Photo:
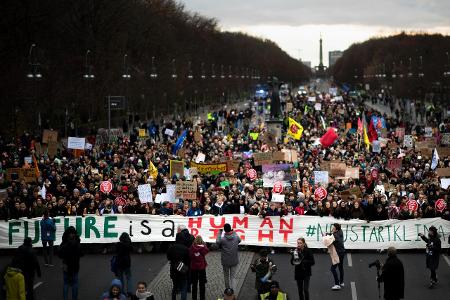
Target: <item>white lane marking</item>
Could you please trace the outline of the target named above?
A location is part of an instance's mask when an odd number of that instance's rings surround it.
[[[356,283],[354,282],[349,283],[351,284],[351,290],[352,296],[352,300],[357,300],[358,298],[357,299]]]
[[[351,253],[347,253],[347,259],[349,268],[350,267],[352,267],[352,258]]]
[[[39,287],[39,286],[43,284],[43,282],[40,282],[36,283],[33,287],[33,289],[35,289]]]
[[[446,255],[442,255],[444,259],[450,268],[450,260]]]

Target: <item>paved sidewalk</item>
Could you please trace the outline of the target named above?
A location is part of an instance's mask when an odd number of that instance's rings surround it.
[[[215,251],[207,254],[206,258],[208,263],[207,272],[206,299],[214,300],[221,296],[225,288],[224,284],[223,271],[220,258],[220,251]],[[169,275],[169,263],[167,263],[149,285],[150,289],[155,295],[155,299],[166,300],[171,300],[172,282]],[[239,254],[239,267],[237,273],[237,289],[234,295],[238,295],[243,284],[250,265],[253,259],[254,253],[241,251]],[[177,299],[181,298],[178,294]],[[187,296],[190,300],[190,295]]]

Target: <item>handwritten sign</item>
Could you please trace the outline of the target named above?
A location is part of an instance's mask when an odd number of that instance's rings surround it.
[[[85,148],[86,139],[84,138],[73,137],[69,137],[68,140],[68,149],[71,149],[84,150]]]
[[[176,197],[184,199],[196,199],[197,197],[197,186],[196,182],[190,181],[178,181],[176,184],[176,194],[175,192]]]
[[[138,191],[139,199],[141,203],[145,203],[152,202],[153,200],[152,196],[152,192],[151,185],[149,184],[138,185]]]
[[[325,186],[328,185],[329,181],[329,175],[328,171],[314,171],[314,180],[315,184],[321,184]]]
[[[253,156],[255,166],[260,166],[264,164],[268,164],[272,163],[272,153],[270,152],[263,152],[259,153],[254,153]]]
[[[171,179],[174,175],[180,176],[183,176],[184,174],[184,162],[182,161],[170,160],[170,175]]]

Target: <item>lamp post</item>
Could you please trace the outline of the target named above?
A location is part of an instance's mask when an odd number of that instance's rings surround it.
[[[155,62],[155,58],[156,57],[152,56],[151,61],[151,67],[150,78],[152,82],[151,86],[153,87],[154,86],[153,81],[155,81],[158,77],[158,75]],[[154,98],[155,97],[152,97],[153,101],[153,119],[155,119],[157,107],[156,109],[156,102]],[[147,116],[147,113],[146,114]]]
[[[41,78],[42,80],[42,74],[40,71],[40,65],[34,50],[36,48],[36,44],[33,43],[30,47],[28,57],[29,70],[26,76],[29,79],[33,81],[33,90],[34,98],[36,103],[35,107],[41,107],[38,104],[37,93],[37,83]],[[38,108],[38,117],[37,117],[39,132],[41,132],[42,127],[40,109]]]
[[[187,76],[189,80],[192,80],[194,78],[192,70],[192,64],[190,60],[188,63],[188,76]]]
[[[86,81],[86,87],[87,101],[89,108],[89,122],[91,122],[93,118],[92,113],[93,109],[93,105],[92,101],[88,101],[90,100],[90,82],[94,80],[95,76],[93,73],[93,68],[91,64],[89,59],[90,57],[91,51],[88,49],[85,54],[85,71],[83,75],[83,80]]]
[[[419,69],[418,76],[419,78],[423,78],[424,77],[423,66],[423,57],[421,56],[419,56],[419,62],[420,60]]]
[[[130,112],[128,103],[132,102],[128,100],[128,83],[131,78],[130,69],[129,71],[128,60],[127,62],[128,55],[125,53],[123,56],[123,64],[122,68],[123,68],[122,74],[122,78],[125,82],[125,94],[128,110]],[[134,126],[134,111],[132,111],[132,124],[130,125]],[[111,113],[109,108],[109,127],[111,126],[110,121],[110,115]],[[109,107],[110,105],[112,103],[109,103]]]

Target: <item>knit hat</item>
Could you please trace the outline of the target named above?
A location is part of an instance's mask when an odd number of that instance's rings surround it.
[[[224,230],[227,234],[228,233],[232,231],[231,225],[227,223],[224,225]]]

